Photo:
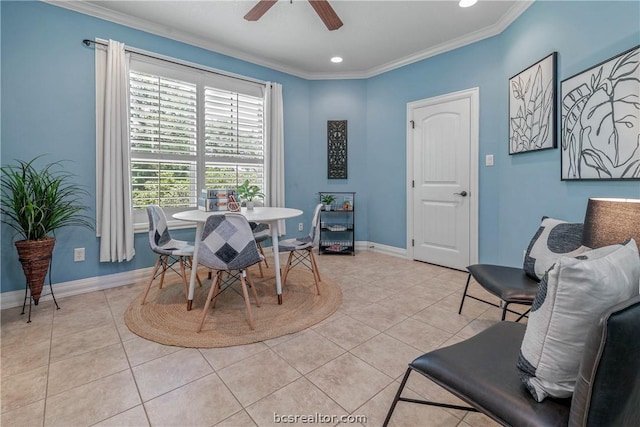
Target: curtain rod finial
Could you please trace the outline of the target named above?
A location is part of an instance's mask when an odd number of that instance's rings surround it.
[[[83,44],[87,45],[85,46],[90,46],[91,42],[92,41],[88,39],[84,39],[83,42]]]

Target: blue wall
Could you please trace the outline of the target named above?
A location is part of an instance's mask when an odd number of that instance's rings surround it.
[[[39,2],[4,2],[0,2],[1,26],[1,163],[5,164],[47,153],[50,160],[70,159],[68,166],[93,193],[95,176],[94,52],[80,43],[83,38],[110,38],[143,49],[260,79],[283,83],[285,114],[286,205],[303,209],[308,222],[318,191],[356,191],[357,227],[356,239],[402,248],[406,245],[406,102],[479,86],[480,90],[480,261],[517,265],[543,214],[573,221],[582,220],[588,196],[640,197],[639,182],[560,182],[560,150],[549,150],[515,156],[507,155],[507,82],[510,77],[550,53],[557,50],[559,81],[640,43],[640,4],[636,2],[536,2],[512,25],[498,36],[368,79],[310,81],[157,36]],[[60,230],[54,255],[53,280],[63,282],[152,266],[145,233],[136,235],[136,257],[130,263],[98,263],[98,242],[93,232],[83,229]],[[326,120],[348,119],[349,177],[346,181],[326,179]],[[1,292],[21,289],[24,284],[9,228],[2,226]],[[73,247],[86,247],[87,262],[73,263]],[[494,154],[496,165],[491,168],[482,167],[485,154]],[[193,238],[193,229],[177,232],[177,238]],[[297,218],[289,223],[289,235],[295,234]],[[94,197],[85,201],[94,211]]]
[[[561,182],[560,177],[560,150],[547,150],[512,156],[508,156],[508,79],[554,51],[558,51],[558,82],[640,43],[640,2],[545,2],[537,1],[501,35],[371,78],[367,82],[367,157],[369,186],[386,197],[368,197],[368,240],[405,248],[406,233],[406,103],[451,92],[477,87],[480,91],[480,145],[479,254],[480,262],[521,266],[522,256],[543,215],[580,223],[583,219],[588,197],[597,196],[640,198],[639,182]],[[484,167],[484,159],[487,154],[494,154],[495,167]],[[383,169],[389,173],[375,173]]]
[[[559,82],[636,45],[640,44],[640,2],[573,2],[537,2],[512,26],[501,35],[504,40],[502,82],[552,51],[558,51],[558,78]],[[499,222],[498,235],[501,243],[496,254],[484,254],[484,260],[495,260],[515,265],[522,261],[522,252],[542,215],[573,221],[582,222],[588,197],[640,197],[640,185],[638,181],[617,182],[588,181],[574,182],[560,181],[560,150],[549,150],[508,157],[506,145],[507,137],[506,120],[501,119],[502,128],[493,149],[499,155],[496,160],[501,163],[497,189],[499,196],[497,216]],[[506,111],[507,101],[503,96],[500,105],[500,111]]]
[[[40,2],[2,2],[0,3],[1,23],[2,114],[1,153],[2,164],[12,163],[14,159],[28,160],[40,154],[48,153],[44,160],[68,159],[67,167],[93,194],[95,187],[95,104],[94,49],[83,46],[82,39],[111,38],[142,49],[267,81],[276,81],[283,84],[286,148],[285,169],[288,194],[294,194],[302,172],[308,173],[310,168],[300,164],[300,159],[307,161],[309,142],[309,82],[296,77],[191,46]],[[91,230],[68,227],[57,232],[52,277],[56,283],[137,269],[153,265],[154,258],[148,249],[147,233],[135,234],[136,255],[131,262],[115,263],[98,262],[99,242]],[[1,287],[2,292],[24,288],[24,279],[13,243],[13,231],[3,224],[2,228]],[[86,262],[73,263],[73,247],[86,247]],[[307,208],[307,203],[302,198],[290,196],[288,206]],[[193,240],[193,229],[175,232],[177,238]],[[91,208],[90,215],[95,216],[95,196],[85,201]],[[289,224],[289,230],[296,230],[297,219]],[[311,213],[306,209],[304,220],[309,221]]]
[[[309,110],[311,119],[309,130],[310,149],[305,159],[300,159],[304,169],[312,162],[316,164],[321,168],[313,168],[313,175],[307,174],[306,179],[301,179],[302,185],[322,191],[352,191],[356,192],[354,204],[355,208],[355,239],[361,241],[368,240],[367,229],[367,211],[366,204],[369,186],[368,181],[368,166],[366,160],[367,139],[366,116],[366,82],[362,80],[348,80],[344,81],[309,81],[311,105]],[[327,179],[327,120],[347,120],[348,166],[347,164],[348,179]],[[314,196],[313,205],[318,204],[318,195]]]

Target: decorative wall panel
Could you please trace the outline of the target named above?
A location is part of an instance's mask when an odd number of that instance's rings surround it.
[[[330,120],[327,122],[328,136],[328,179],[347,179],[347,120]]]

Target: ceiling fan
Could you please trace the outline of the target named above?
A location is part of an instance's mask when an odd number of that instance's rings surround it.
[[[331,31],[335,30],[341,27],[343,24],[332,7],[327,0],[308,0],[311,5],[325,25]],[[249,21],[256,21],[262,17],[278,0],[259,0],[258,2],[243,18]]]

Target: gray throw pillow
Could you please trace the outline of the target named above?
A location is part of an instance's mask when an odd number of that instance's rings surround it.
[[[637,295],[640,276],[640,258],[635,241],[631,240],[623,245],[613,245],[586,252],[576,257],[561,257],[542,279],[538,293],[532,305],[517,365],[523,382],[536,401],[540,402],[547,396],[563,398],[572,396],[588,330],[608,307]]]
[[[582,245],[582,237],[583,223],[570,223],[544,216],[541,225],[532,239],[526,251],[523,267],[526,274],[536,280],[541,280],[544,275],[547,271],[557,260],[561,256],[575,256],[590,249]]]

